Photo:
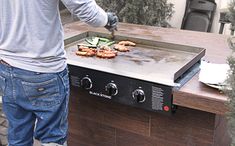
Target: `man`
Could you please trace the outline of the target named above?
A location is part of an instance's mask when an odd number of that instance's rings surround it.
[[[0,95],[3,99],[3,108],[6,116],[9,122],[8,135],[8,140],[9,146],[33,146],[33,136],[42,143],[43,146],[62,145],[66,145],[68,125],[67,121],[68,109],[69,85],[66,58],[63,41],[63,30],[60,20],[58,6],[60,0],[0,0]],[[117,18],[114,14],[104,12],[96,3],[94,0],[62,0],[68,9],[81,20],[95,27],[104,26],[111,31],[116,30]]]

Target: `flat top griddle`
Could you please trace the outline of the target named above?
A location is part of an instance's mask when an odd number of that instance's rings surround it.
[[[117,42],[121,40],[129,40],[135,42],[137,45],[134,47],[130,47],[131,51],[129,52],[118,52],[118,56],[112,59],[105,59],[94,57],[89,57],[77,56],[75,53],[78,48],[76,45],[84,41],[85,38],[93,36],[106,37],[106,38],[110,37],[109,34],[94,32],[86,32],[73,37],[69,38],[65,40],[65,47],[67,54],[68,61],[67,59],[68,64],[96,70],[110,73],[128,77],[152,82],[166,85],[173,86],[175,81],[179,77],[203,57],[205,53],[205,49],[191,46],[187,46],[162,42],[146,40],[140,38],[136,38],[125,36],[115,36],[115,41]]]

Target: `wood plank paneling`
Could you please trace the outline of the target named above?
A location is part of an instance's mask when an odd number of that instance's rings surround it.
[[[126,131],[122,130],[117,130],[116,135],[117,146],[186,146],[181,143],[177,143],[169,141],[167,141],[164,139],[156,138],[145,136],[140,135]]]
[[[214,138],[215,139],[214,142],[214,146],[230,146],[231,140],[231,139],[228,133],[227,129],[228,129],[227,125],[227,121],[225,117],[225,116],[220,115],[216,115],[215,129]]]
[[[71,99],[70,99],[73,104],[71,104],[70,112],[75,113],[82,117],[86,119],[92,120],[112,127],[129,131],[143,135],[149,135],[150,128],[149,124],[150,124],[149,118],[150,116],[150,112],[123,105],[120,106],[120,104],[114,103],[107,100],[104,101],[97,97],[93,97],[91,96],[87,97],[87,95],[79,95],[75,96],[72,90],[71,93]],[[131,112],[133,111],[133,108],[135,112]],[[134,123],[135,124],[130,124],[130,123]]]
[[[175,115],[171,116],[157,116],[153,115],[151,118],[151,136],[153,137],[165,139],[167,141],[173,141],[177,143],[181,143],[189,146],[200,142],[201,145],[212,145],[213,141],[214,122],[214,115],[209,113],[179,107]]]
[[[181,107],[179,107],[174,115],[168,116],[161,114],[147,111],[112,102],[100,100],[101,98],[81,94],[77,96],[74,91],[71,91],[69,120],[70,126],[69,135],[70,143],[77,145],[85,145],[91,146],[96,145],[127,146],[167,146],[212,146],[214,138],[215,114],[205,112]]]
[[[115,129],[106,125],[97,123],[90,120],[85,119],[81,118],[78,114],[74,113],[70,113],[69,122],[70,127],[69,128],[69,146],[77,146],[81,145],[81,146],[85,145],[92,146],[112,146],[116,145],[115,142],[115,138],[116,132],[115,134]]]

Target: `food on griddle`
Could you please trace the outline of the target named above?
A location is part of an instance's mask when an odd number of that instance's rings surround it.
[[[103,46],[100,46],[100,49],[108,50],[112,50],[109,46],[105,45],[101,45]]]
[[[101,46],[100,49],[101,50],[105,50],[105,52],[111,53],[110,52],[115,53],[117,56],[118,51],[114,50],[108,46],[104,45],[105,46]],[[111,51],[109,52],[107,51]]]
[[[117,44],[115,44],[114,47],[114,49],[119,51],[122,52],[127,52],[131,50],[127,47],[123,45]]]
[[[136,46],[136,43],[129,41],[121,41],[117,44],[121,45],[128,46]]]
[[[86,49],[90,47],[86,46],[80,45],[79,47],[78,45],[78,49]]]
[[[96,54],[97,57],[102,58],[108,58],[106,59],[115,58],[113,57],[117,56],[117,52],[113,50],[98,50]]]
[[[135,46],[137,45],[133,42],[129,41],[120,41],[119,43],[114,45],[114,49],[119,51],[122,52],[127,52],[131,50],[126,46]]]
[[[97,51],[96,49],[87,47],[85,46],[79,46],[79,48],[76,52],[76,55],[83,56],[85,56],[90,57],[95,56],[95,55]]]
[[[87,38],[85,40],[86,42],[92,45],[96,45],[94,46],[98,45],[100,37],[99,39],[99,37],[95,37],[93,38],[89,38],[91,39]]]
[[[106,42],[105,46],[106,44],[106,46],[110,46],[116,43],[114,42],[116,41],[108,41],[110,42]]]
[[[93,48],[86,47],[82,46],[80,46],[78,50],[79,51],[88,52],[92,52],[96,53],[97,50]]]
[[[76,55],[82,56],[91,57],[95,55],[97,53],[92,52],[78,51],[76,51]]]
[[[86,38],[84,43],[78,44],[78,49],[76,52],[76,54],[80,56],[84,56],[89,57],[96,56],[100,58],[113,58],[116,56],[117,56],[118,51],[123,52],[127,52],[131,50],[127,47],[129,46],[133,46],[137,45],[133,42],[129,41],[121,41],[117,44],[114,44],[115,42],[105,38],[95,37],[89,37],[91,38]],[[112,49],[110,46],[113,45],[113,43],[114,45]]]
[[[80,46],[83,47],[94,48],[98,48],[96,47],[98,46],[89,44],[79,43],[81,44],[77,44],[78,48],[80,48]]]

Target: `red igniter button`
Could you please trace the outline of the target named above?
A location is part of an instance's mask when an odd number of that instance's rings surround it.
[[[164,111],[169,111],[171,109],[167,106],[164,106]]]

